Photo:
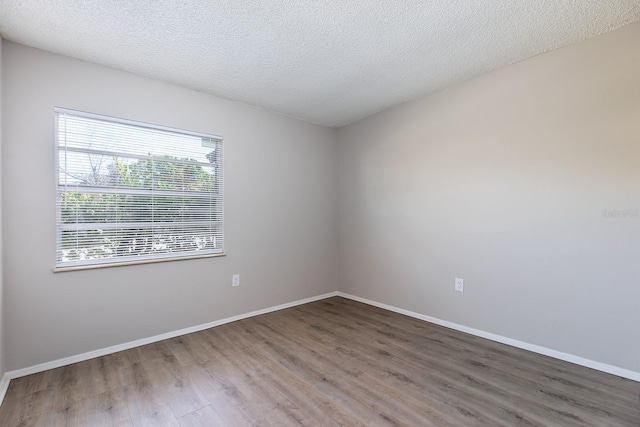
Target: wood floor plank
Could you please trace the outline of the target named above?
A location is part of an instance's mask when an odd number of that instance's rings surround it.
[[[394,348],[384,346],[383,338],[389,335],[378,336],[374,334],[361,336],[353,339],[360,340],[358,347],[353,343],[349,349],[338,347],[338,351],[357,359],[360,366],[371,367],[376,371],[388,373],[391,381],[401,380],[394,387],[413,386],[413,393],[420,393],[422,388],[439,385],[441,389],[430,387],[429,396],[439,395],[442,389],[454,389],[456,393],[466,404],[456,406],[459,411],[474,417],[481,415],[492,419],[491,423],[504,423],[508,426],[516,420],[527,420],[533,424],[541,424],[540,420],[536,421],[539,413],[548,412],[545,418],[567,425],[585,425],[573,419],[564,419],[563,414],[554,412],[552,408],[547,408],[536,405],[532,408],[525,394],[519,394],[519,411],[503,408],[503,412],[486,413],[485,407],[501,407],[501,403],[512,398],[510,394],[504,393],[502,389],[492,383],[476,379],[471,372],[459,371],[460,375],[452,377],[447,374],[443,376],[440,372],[450,372],[454,367],[448,358],[437,358],[425,359],[423,354],[407,352],[402,339]],[[338,322],[323,331],[330,334],[347,336],[351,334],[350,328]],[[428,381],[423,383],[410,378],[411,373],[416,371],[428,372]],[[382,349],[377,352],[367,343],[375,341],[378,348],[382,345]],[[481,388],[484,393],[473,398],[474,389]],[[350,348],[359,347],[366,350],[361,355]],[[307,331],[303,336],[313,335],[314,331]],[[487,419],[483,421],[479,420],[481,424],[488,424]],[[372,352],[376,357],[369,356]],[[344,326],[346,331],[340,331]],[[497,418],[498,413],[503,416]]]
[[[598,387],[588,382],[580,385],[566,381],[549,384],[548,374],[544,374],[544,370],[532,368],[532,364],[521,364],[517,361],[520,356],[532,354],[522,350],[510,348],[517,351],[512,355],[497,356],[493,349],[508,347],[503,344],[488,342],[483,347],[490,347],[489,350],[480,351],[482,347],[469,345],[464,348],[448,348],[447,343],[430,341],[425,346],[421,342],[421,337],[413,334],[409,339],[402,337],[404,332],[401,328],[391,332],[381,330],[379,323],[375,331],[382,334],[378,336],[369,336],[368,339],[376,339],[381,346],[391,345],[393,348],[385,347],[387,351],[395,354],[399,353],[402,357],[420,363],[424,357],[430,357],[429,366],[439,367],[440,361],[455,359],[456,369],[466,376],[476,376],[489,368],[492,383],[504,376],[510,382],[509,388],[513,389],[518,385],[525,390],[537,389],[548,396],[573,396],[582,394],[581,401],[596,413],[607,413],[603,408],[598,408],[594,402],[589,403],[588,399],[599,398],[608,403],[607,407],[618,405],[617,410],[622,411],[628,410],[637,412],[637,397],[634,393],[616,392],[614,387]],[[542,361],[547,359],[555,363],[556,367],[570,364],[538,355],[533,355]],[[330,333],[338,333],[343,325],[333,322]],[[433,327],[445,330],[452,334],[467,336],[438,326],[426,324]],[[628,380],[620,379],[615,383],[628,382]],[[561,400],[556,399],[558,404],[562,404]],[[387,340],[390,335],[394,340]],[[348,330],[342,334],[350,334]],[[325,320],[331,324],[331,320]]]
[[[157,360],[149,363],[148,364],[154,373],[152,380],[153,386],[157,394],[162,396],[161,401],[167,402],[176,417],[180,417],[184,415],[209,405],[209,403],[193,385],[185,370],[181,367],[175,365],[171,366],[162,361]]]
[[[272,335],[265,349],[269,350],[269,355],[274,358],[287,369],[311,385],[315,390],[315,394],[322,394],[331,396],[334,402],[340,404],[340,406],[345,407],[345,402],[349,402],[351,411],[356,411],[366,415],[368,408],[364,402],[350,399],[347,390],[340,382],[336,381],[336,375],[333,371],[334,367],[327,365],[318,364],[313,358],[309,358],[298,349],[289,349],[286,344],[276,336]],[[350,417],[346,417],[346,421],[355,424],[363,424]],[[339,412],[334,415],[342,418],[339,405],[333,408]]]
[[[113,426],[128,427],[133,425],[124,391],[122,388],[115,390],[111,390],[93,395],[89,395],[84,403],[86,409],[87,425],[94,427],[106,427]]]
[[[227,425],[223,420],[215,409],[210,404],[198,410],[178,418],[179,423],[181,427],[226,427]]]
[[[296,397],[285,393],[275,384],[271,381],[265,381],[265,371],[260,369],[265,359],[263,354],[254,351],[254,342],[246,341],[241,337],[240,330],[234,326],[242,327],[242,321],[235,325],[230,325],[227,329],[230,333],[215,338],[220,342],[223,355],[229,359],[239,371],[244,373],[245,379],[241,383],[242,389],[245,395],[249,396],[253,404],[258,406],[255,410],[265,414],[266,422],[270,424],[281,425],[317,425],[317,418],[310,416],[305,405],[298,404]],[[243,354],[241,358],[231,357],[235,354]]]
[[[455,405],[451,408],[445,407],[445,402],[441,400],[437,406],[426,405],[424,400],[416,399],[415,396],[419,396],[425,399],[433,400],[436,394],[433,389],[428,395],[424,389],[412,389],[410,393],[406,393],[406,384],[412,380],[404,374],[393,375],[378,368],[380,364],[369,365],[364,360],[358,360],[354,351],[344,352],[342,346],[332,347],[330,343],[323,348],[322,338],[309,331],[302,334],[290,334],[293,347],[306,347],[313,348],[316,354],[321,358],[323,363],[334,364],[342,376],[355,376],[370,387],[376,389],[377,393],[385,396],[385,406],[390,407],[399,404],[422,416],[422,420],[412,420],[423,425],[447,425],[446,415],[440,411],[446,412],[463,413],[467,416],[466,425],[485,425],[488,421],[476,416],[462,405]],[[388,421],[393,419],[386,414],[379,414],[379,418]],[[376,352],[367,346],[365,352]],[[286,333],[286,329],[279,329],[281,334]],[[261,319],[264,323],[269,324],[269,320]],[[382,373],[385,380],[378,379]],[[278,328],[275,324],[271,322],[271,327]],[[324,354],[330,354],[330,356],[321,356]],[[392,411],[398,411],[395,407]]]
[[[635,382],[476,337],[347,299],[335,297],[255,317],[13,380],[0,409],[1,427],[62,426],[390,426],[575,426],[640,427],[640,383]]]
[[[153,371],[149,372],[142,362],[135,362],[128,366],[121,367],[127,385],[124,389],[125,396],[132,421],[134,426],[149,426],[153,425],[172,426],[177,426],[178,423],[168,403],[164,392],[155,388],[152,381],[154,375]]]
[[[267,348],[262,348],[258,345],[248,345],[249,351],[254,354],[258,362],[255,369],[261,379],[272,386],[297,404],[303,411],[311,416],[312,424],[326,426],[348,425],[350,419],[349,412],[331,396],[322,394],[310,383],[278,361],[278,355],[273,353]]]

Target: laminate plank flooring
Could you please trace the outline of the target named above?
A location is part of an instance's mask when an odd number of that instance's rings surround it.
[[[336,297],[232,323],[37,374],[12,380],[0,412],[0,426],[300,426],[598,426],[640,426],[640,383],[521,350],[342,298]]]

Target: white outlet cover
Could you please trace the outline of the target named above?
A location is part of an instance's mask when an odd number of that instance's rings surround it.
[[[240,275],[238,274],[236,274],[232,276],[232,286],[234,286],[235,287],[240,285]]]
[[[464,290],[464,280],[460,278],[455,278],[455,290],[459,292],[463,292]]]

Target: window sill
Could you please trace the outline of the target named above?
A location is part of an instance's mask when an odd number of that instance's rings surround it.
[[[83,270],[118,267],[125,266],[157,263],[175,261],[209,258],[226,256],[226,253],[221,253],[217,254],[212,254],[188,256],[173,257],[157,259],[134,261],[115,262],[113,263],[103,264],[85,265],[61,267],[55,267],[53,270],[54,273],[66,272],[70,271]]]

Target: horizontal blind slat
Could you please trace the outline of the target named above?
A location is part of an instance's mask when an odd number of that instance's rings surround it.
[[[133,229],[151,227],[155,229],[170,228],[179,228],[176,226],[188,227],[203,226],[210,227],[222,225],[222,222],[218,221],[186,221],[164,222],[139,222],[133,222],[89,223],[60,224],[58,229],[62,231],[91,230],[127,229]]]
[[[146,155],[137,155],[132,153],[112,151],[83,148],[77,148],[66,146],[58,146],[59,151],[93,155],[104,156],[126,159],[146,160],[149,161],[175,164],[182,165],[193,165],[205,167],[212,167],[212,162],[203,162],[195,160],[183,159],[165,158],[155,155],[148,154]]]

